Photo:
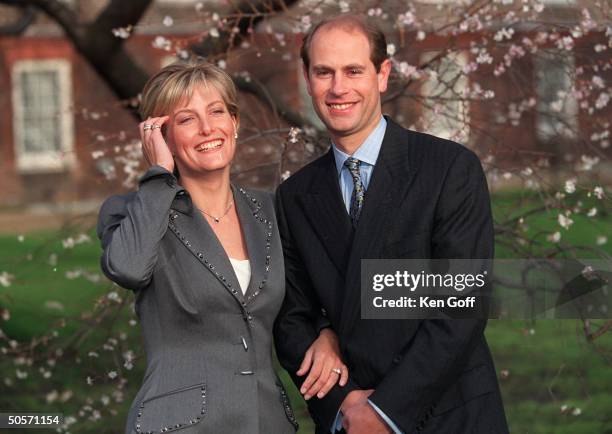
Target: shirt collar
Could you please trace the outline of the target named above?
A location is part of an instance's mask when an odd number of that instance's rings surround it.
[[[381,119],[376,127],[354,153],[352,157],[356,158],[364,163],[374,166],[376,162],[382,145],[387,123],[385,119],[381,115]],[[351,156],[338,149],[332,141],[332,147],[338,174],[340,174],[346,160]]]

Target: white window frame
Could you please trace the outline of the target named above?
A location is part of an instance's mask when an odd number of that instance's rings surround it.
[[[71,64],[67,59],[56,59],[34,60],[30,59],[15,62],[12,68],[12,89],[13,127],[17,170],[21,173],[38,173],[61,172],[74,167],[76,160],[73,152],[74,146],[74,121],[71,109],[72,91]],[[59,98],[57,110],[57,121],[59,126],[60,142],[60,149],[41,152],[33,152],[25,150],[25,142],[24,129],[28,127],[24,122],[24,108],[22,104],[23,98],[22,73],[27,72],[47,71],[52,70],[57,73],[59,88],[58,92]]]
[[[534,61],[535,89],[537,96],[537,104],[536,131],[538,139],[544,141],[554,140],[557,138],[563,138],[572,139],[576,137],[576,132],[578,128],[578,103],[572,92],[574,84],[571,78],[575,77],[575,59],[572,52],[559,51],[551,54],[540,54]],[[552,108],[548,105],[551,102],[542,100],[542,96],[539,91],[539,85],[540,75],[547,77],[551,77],[551,68],[550,61],[547,62],[546,57],[552,58],[557,62],[564,64],[565,70],[562,78],[564,82],[561,89],[556,90],[566,93],[562,101],[563,104],[560,112],[553,113]],[[561,118],[565,124],[569,125],[569,129],[550,123],[556,118]]]
[[[458,112],[456,115],[459,119],[455,120],[442,114],[435,113],[435,110],[426,103],[421,118],[423,122],[424,132],[443,138],[468,143],[470,134],[470,103],[467,99],[463,101],[452,101],[438,103],[446,111],[451,111],[455,110],[455,105]],[[442,78],[441,82],[438,78],[429,78],[424,81],[421,88],[421,96],[426,98],[433,93],[438,94],[443,97],[446,92],[455,94],[448,96],[460,95],[469,89],[469,78],[460,70],[457,79],[452,90],[437,89],[440,85],[444,86],[444,83],[451,77]],[[458,68],[462,68],[468,64],[469,60],[469,53],[465,51],[455,51],[447,54],[445,58],[451,58]],[[424,64],[440,53],[436,52],[428,52],[421,56],[421,64]],[[462,128],[449,128],[455,123]],[[462,136],[456,137],[461,130]]]

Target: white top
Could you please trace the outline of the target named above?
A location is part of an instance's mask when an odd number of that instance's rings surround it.
[[[230,257],[229,259],[236,275],[242,291],[244,296],[249,284],[251,276],[251,270],[250,261],[247,259],[243,260],[235,259]]]

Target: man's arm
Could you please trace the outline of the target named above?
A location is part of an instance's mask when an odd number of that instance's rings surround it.
[[[452,382],[461,375],[468,356],[482,335],[486,324],[486,318],[453,320],[423,320],[414,338],[406,348],[402,360],[390,370],[370,397],[371,401],[405,432],[412,432]],[[462,150],[450,166],[436,208],[432,241],[432,257],[457,259],[466,258],[488,259],[493,257],[493,225],[486,179],[478,158],[470,151]]]
[[[293,239],[286,217],[283,198],[282,188],[278,188],[276,198],[276,205],[277,217],[283,249],[285,263],[286,289],[285,299],[275,323],[274,332],[276,351],[281,364],[288,372],[299,389],[305,378],[296,375],[304,358],[305,353],[318,336],[321,329],[330,325],[321,314],[321,307],[312,288],[312,284]],[[341,404],[348,393],[357,388],[349,379],[347,385],[340,387],[336,383],[324,398],[314,397],[307,402],[311,413],[317,424],[321,426],[327,426],[331,428]]]

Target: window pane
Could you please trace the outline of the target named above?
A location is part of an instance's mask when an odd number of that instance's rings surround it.
[[[41,70],[37,71],[21,71],[22,119],[22,124],[24,141],[23,146],[26,153],[57,151],[61,150],[61,139],[58,113],[60,109],[59,88],[59,77],[57,71],[49,70]]]

